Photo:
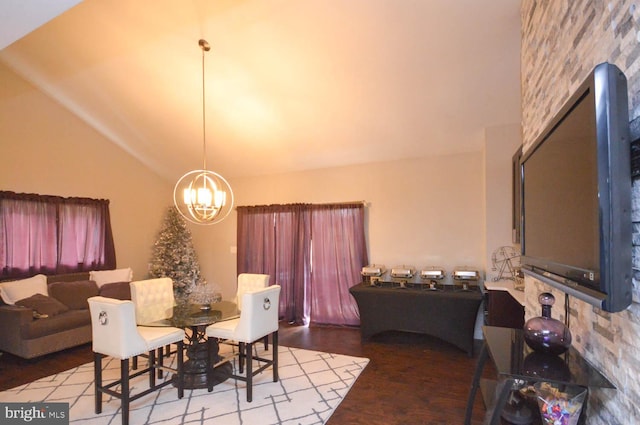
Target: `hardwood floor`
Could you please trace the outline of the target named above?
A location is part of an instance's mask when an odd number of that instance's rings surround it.
[[[362,343],[358,329],[333,327],[299,327],[282,325],[280,331],[280,345],[370,358],[370,362],[360,376],[346,397],[328,421],[328,425],[356,424],[383,425],[403,424],[424,425],[463,424],[467,397],[477,359],[468,357],[466,353],[440,340],[424,335],[388,331]],[[92,361],[91,345],[89,344],[32,360],[26,360],[7,354],[0,357],[0,390],[11,388]],[[474,409],[473,424],[482,424],[485,409],[477,396]]]

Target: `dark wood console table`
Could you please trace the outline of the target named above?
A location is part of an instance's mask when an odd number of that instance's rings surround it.
[[[488,326],[504,327],[522,329],[524,325],[524,306],[514,299],[508,291],[494,290],[488,290],[486,293],[486,299],[487,303],[486,308],[487,311],[486,322]]]
[[[392,286],[377,287],[362,283],[350,288],[350,292],[357,302],[360,313],[360,327],[363,340],[377,333],[390,330],[407,331],[432,335],[452,344],[473,356],[474,335],[477,313],[483,297],[479,289],[474,287],[470,290],[464,291],[449,284],[450,288],[431,291],[424,285],[417,285],[409,287]]]
[[[494,425],[500,424],[503,410],[507,403],[513,384],[520,380],[530,383],[543,381],[570,384],[584,387],[615,388],[599,371],[586,362],[580,354],[572,347],[565,353],[559,356],[547,354],[537,353],[529,348],[524,341],[523,331],[519,329],[485,326],[483,332],[485,338],[482,350],[479,356],[467,404],[465,419],[465,425],[470,425],[475,397],[480,388],[487,411],[487,415],[484,423]],[[484,366],[490,355],[498,374],[496,381],[482,379]],[[581,421],[584,421],[585,406],[582,411]]]

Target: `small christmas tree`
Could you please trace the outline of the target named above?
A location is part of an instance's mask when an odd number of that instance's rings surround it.
[[[179,297],[187,297],[193,290],[195,285],[202,283],[200,267],[193,244],[191,234],[184,219],[179,214],[175,207],[171,206],[167,210],[164,221],[153,248],[152,257],[149,267],[149,274],[151,278],[170,277],[173,281],[175,295]]]

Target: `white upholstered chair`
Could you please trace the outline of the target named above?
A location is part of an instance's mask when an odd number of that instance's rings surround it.
[[[242,310],[242,297],[245,292],[250,292],[268,287],[269,285],[269,281],[270,275],[265,274],[242,273],[238,275],[237,282],[236,302],[239,310]]]
[[[176,304],[173,289],[173,283],[171,278],[165,277],[130,282],[131,294],[131,299],[135,306],[136,324],[142,324],[172,317],[172,309]]]
[[[242,273],[238,275],[237,283],[236,302],[240,311],[242,310],[242,297],[245,292],[250,292],[268,287],[269,283],[270,275],[264,274]],[[265,350],[268,350],[268,335],[264,337],[264,342]]]
[[[238,373],[231,374],[234,379],[246,381],[246,395],[248,403],[252,401],[252,391],[253,377],[270,366],[273,370],[273,381],[278,382],[278,313],[280,286],[274,285],[263,289],[244,293],[242,300],[243,307],[239,318],[215,323],[206,328],[210,352],[214,350],[215,338],[237,341],[239,345]],[[272,354],[271,359],[263,358],[253,354],[253,344],[268,335],[272,335]],[[213,370],[211,368],[208,379],[208,390],[213,391]],[[253,369],[253,359],[263,363],[259,368]],[[246,373],[242,375],[246,363]]]
[[[156,278],[130,282],[131,299],[135,307],[136,324],[141,325],[160,320],[170,318],[173,313],[173,308],[176,304],[173,289],[173,282],[171,278],[166,277],[162,278]],[[165,355],[171,355],[170,346],[165,346]],[[133,360],[133,368],[137,370],[137,358]],[[158,378],[162,378],[162,371],[158,369]]]
[[[129,406],[131,402],[149,393],[172,383],[174,379],[168,379],[157,384],[155,370],[162,369],[174,372],[179,399],[184,395],[183,374],[183,346],[184,330],[172,327],[141,327],[136,325],[133,301],[96,296],[88,299],[92,328],[92,346],[94,357],[95,413],[102,413],[102,393],[121,399],[122,424],[127,425],[129,421]],[[107,383],[103,383],[102,374],[102,360],[103,356],[110,356],[120,360],[120,379]],[[149,388],[134,395],[130,394],[129,379],[148,373]],[[165,365],[162,347],[172,343],[178,344],[177,366],[173,368]],[[129,369],[129,359],[147,352],[149,361],[146,368],[130,374]],[[154,353],[158,350],[158,356]],[[116,391],[119,385],[120,391]]]

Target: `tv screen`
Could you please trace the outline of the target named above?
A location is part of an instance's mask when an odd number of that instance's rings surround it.
[[[523,271],[572,295],[608,311],[619,311],[631,304],[631,229],[630,206],[631,188],[629,132],[626,81],[621,71],[611,64],[602,64],[597,66],[522,158],[522,228],[521,242]]]

